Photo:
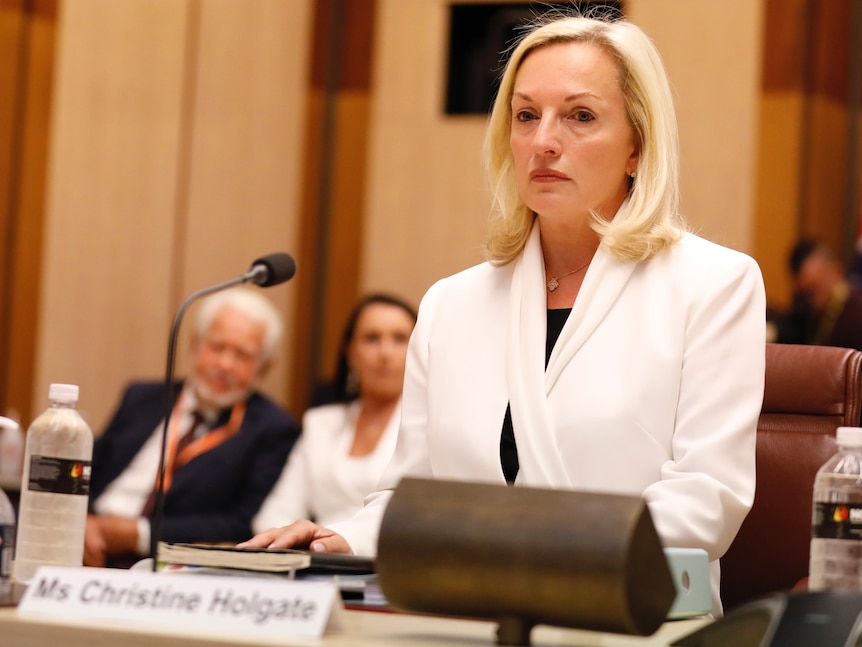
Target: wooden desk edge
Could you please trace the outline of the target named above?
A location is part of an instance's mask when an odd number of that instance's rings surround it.
[[[0,633],[4,643],[24,647],[50,647],[61,644],[65,647],[114,647],[118,644],[128,647],[142,647],[151,645],[160,638],[170,637],[172,647],[199,647],[203,645],[296,645],[319,644],[354,647],[387,645],[398,646],[420,644],[424,647],[495,645],[496,624],[486,621],[429,617],[398,613],[385,613],[348,609],[344,611],[345,628],[343,632],[325,635],[322,639],[290,639],[286,637],[251,637],[247,635],[206,634],[199,631],[137,625],[108,620],[104,621],[61,619],[49,617],[19,615],[14,607],[0,608]],[[706,623],[707,619],[669,621],[650,637],[625,636],[544,626],[535,627],[531,641],[535,647],[547,645],[564,645],[572,647],[664,647]]]

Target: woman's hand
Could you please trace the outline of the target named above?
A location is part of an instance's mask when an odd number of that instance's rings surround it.
[[[351,554],[352,550],[346,540],[341,536],[330,530],[306,520],[301,520],[286,526],[270,529],[256,535],[249,540],[238,544],[238,548],[307,548],[314,552],[346,553]]]

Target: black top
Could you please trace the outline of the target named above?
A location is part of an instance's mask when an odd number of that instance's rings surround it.
[[[500,454],[503,473],[508,484],[513,484],[517,475],[519,468],[518,458],[510,407],[508,405],[504,418],[500,446]],[[547,326],[546,341],[545,366],[546,368],[553,348],[571,311],[570,309],[547,309]]]

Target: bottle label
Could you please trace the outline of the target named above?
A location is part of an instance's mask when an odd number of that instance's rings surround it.
[[[78,495],[88,496],[90,488],[91,461],[85,461],[44,456],[34,455],[31,458],[28,485],[28,491]]]
[[[852,503],[839,503],[815,502],[812,529],[812,538],[862,540],[862,504]]]
[[[14,524],[0,524],[0,580],[5,580],[11,578],[11,563],[14,550],[15,528]]]

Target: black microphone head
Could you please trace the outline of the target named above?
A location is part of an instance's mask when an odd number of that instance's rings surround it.
[[[296,271],[296,265],[295,261],[291,255],[283,252],[276,252],[255,260],[252,264],[249,274],[251,274],[251,281],[262,287],[268,287],[280,284],[287,281],[293,277]]]

